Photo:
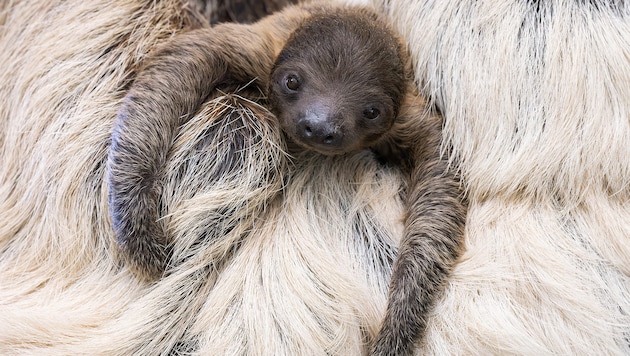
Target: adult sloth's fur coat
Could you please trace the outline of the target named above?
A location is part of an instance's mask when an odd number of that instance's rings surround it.
[[[387,1],[387,10],[410,45],[420,86],[445,116],[445,144],[453,148],[455,165],[461,170],[470,201],[466,241],[467,251],[456,270],[447,294],[436,311],[427,339],[427,349],[439,354],[630,354],[630,1],[532,1],[452,0],[448,1]]]
[[[107,207],[107,188],[104,184],[106,152],[115,114],[138,65],[150,48],[188,25],[188,16],[178,1],[57,1],[43,2],[10,1],[0,3],[0,313],[0,353],[131,354],[198,352],[205,354],[356,354],[375,332],[384,309],[387,283],[403,213],[398,194],[401,182],[397,172],[378,165],[369,152],[339,159],[307,154],[296,158],[283,203],[256,204],[281,187],[273,180],[275,157],[284,155],[278,130],[259,108],[232,96],[208,104],[183,130],[172,153],[163,202],[170,212],[166,223],[179,245],[182,264],[171,275],[155,284],[142,285],[118,262]],[[439,354],[626,354],[630,352],[630,93],[630,4],[610,1],[383,1],[413,53],[419,86],[445,117],[445,145],[454,151],[453,167],[460,170],[470,199],[466,251],[433,315],[423,350]],[[242,164],[218,182],[212,174],[213,163],[229,142],[241,143]],[[222,237],[210,245],[192,239],[203,231]],[[222,136],[220,129],[231,135],[225,140],[208,139]],[[235,126],[216,126],[222,119]]]

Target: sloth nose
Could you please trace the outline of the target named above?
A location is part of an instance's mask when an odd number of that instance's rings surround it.
[[[326,118],[323,119],[314,115],[308,115],[298,123],[298,133],[304,142],[305,143],[317,146],[336,146],[341,143],[343,136],[339,129],[332,123],[330,119]]]

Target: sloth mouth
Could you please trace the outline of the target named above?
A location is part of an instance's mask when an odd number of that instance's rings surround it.
[[[345,146],[340,147],[331,145],[321,144],[314,144],[302,141],[295,133],[285,131],[285,135],[289,145],[289,147],[293,146],[297,146],[302,149],[304,149],[315,152],[322,155],[329,156],[337,156],[346,154],[353,151],[351,150],[344,149]]]

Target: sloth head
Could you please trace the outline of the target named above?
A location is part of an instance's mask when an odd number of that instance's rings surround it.
[[[406,80],[403,53],[399,40],[388,28],[371,14],[340,13],[333,15],[314,15],[294,32],[277,58],[270,77],[269,97],[272,111],[280,121],[282,128],[291,139],[302,147],[327,155],[341,154],[365,148],[377,142],[391,127],[397,115],[403,98]]]

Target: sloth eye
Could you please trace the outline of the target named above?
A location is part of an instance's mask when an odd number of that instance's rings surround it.
[[[286,77],[285,84],[288,89],[293,91],[297,91],[300,86],[300,82],[297,76],[293,75],[290,75]]]
[[[363,113],[364,117],[368,119],[373,120],[379,117],[380,116],[380,112],[378,109],[374,108],[367,108]]]

